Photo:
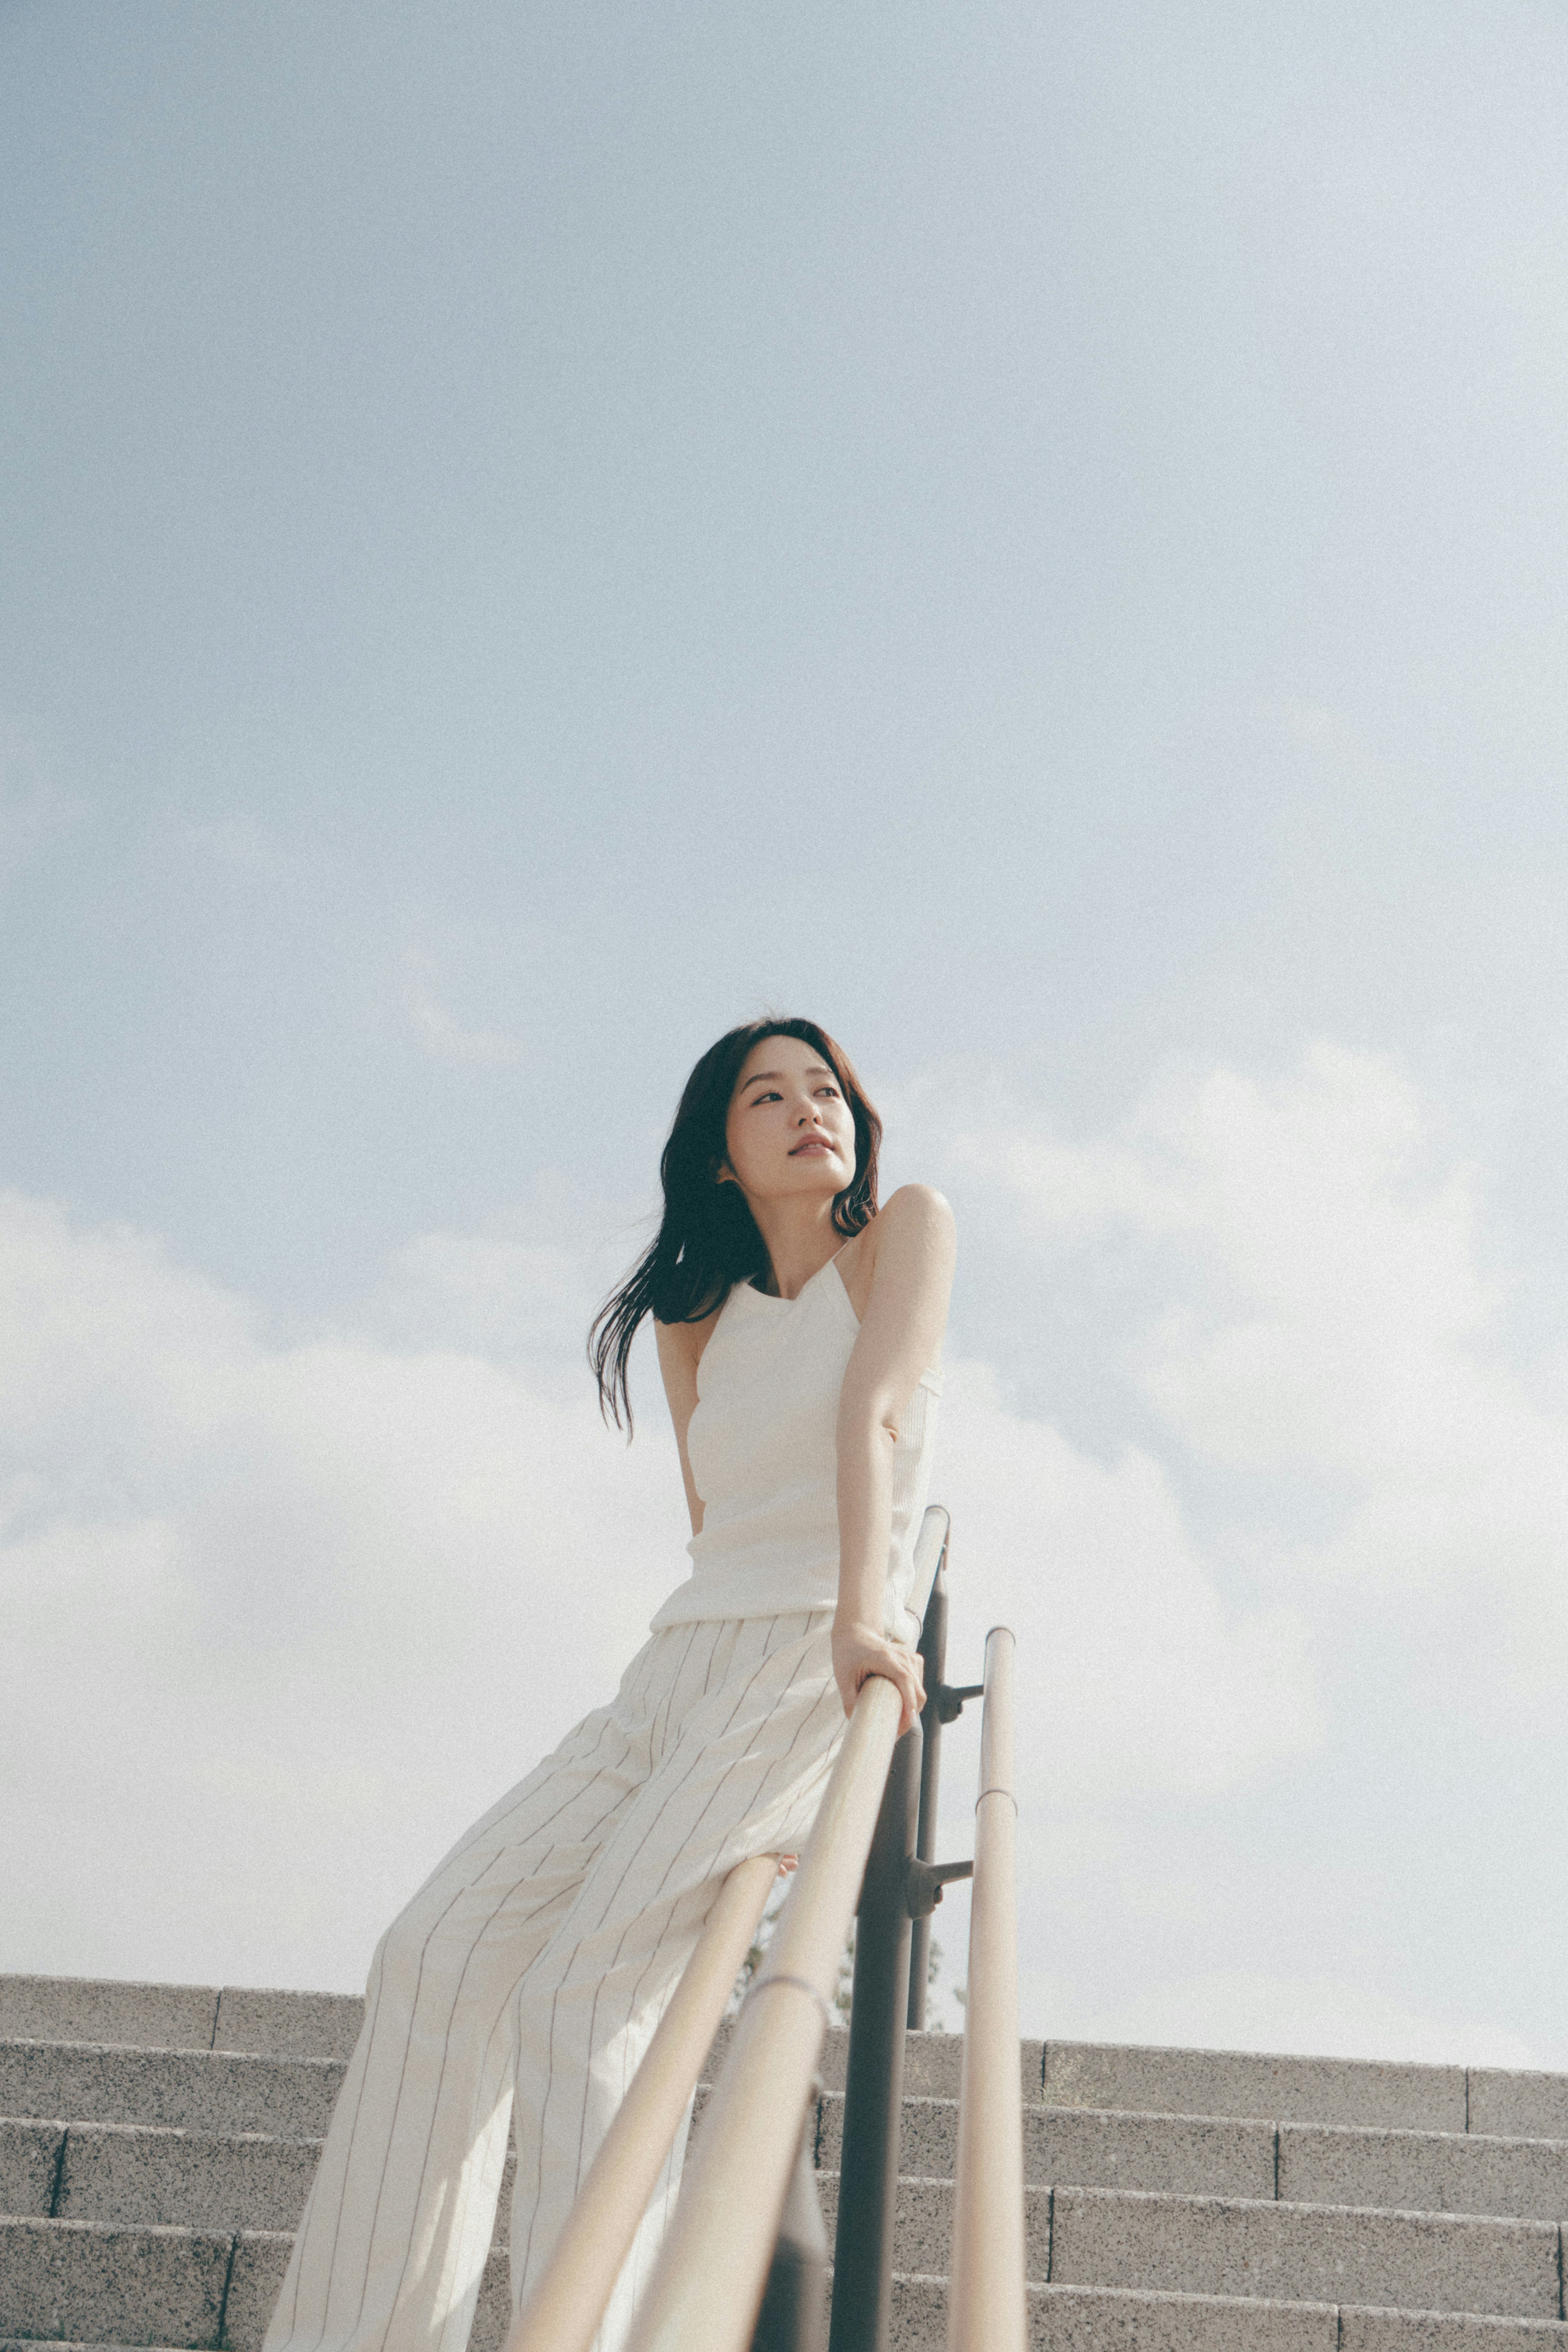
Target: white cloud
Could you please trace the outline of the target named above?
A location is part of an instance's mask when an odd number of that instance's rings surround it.
[[[587,1381],[428,1343],[408,1350],[351,1336],[269,1347],[244,1306],[123,1228],[77,1231],[57,1209],[12,1197],[0,1203],[0,1427],[4,1439],[0,1569],[15,1674],[1,1736],[8,1883],[28,1897],[5,1908],[3,1965],[354,1982],[381,1922],[447,1842],[609,1688],[684,1561],[684,1514],[668,1433],[648,1425],[631,1452],[601,1427]]]
[[[1420,1799],[1386,1793],[1369,1812],[1357,1759],[1467,1717],[1477,1731],[1561,1714],[1567,1419],[1547,1383],[1501,1354],[1479,1179],[1443,1150],[1416,1091],[1385,1064],[1322,1046],[1272,1083],[1220,1071],[1167,1079],[1117,1133],[1066,1146],[1026,1110],[974,1120],[956,1149],[965,1187],[1009,1205],[1009,1252],[1033,1255],[1127,1404],[1103,1444],[1084,1438],[1076,1391],[1029,1412],[987,1361],[949,1364],[936,1490],[956,1515],[951,1675],[973,1672],[988,1622],[1012,1622],[1022,1656],[1024,1973],[1030,2030],[1482,2061],[1524,2053],[1518,2013],[1489,2018],[1481,1954],[1455,1961],[1385,1874],[1416,1865],[1462,1914],[1468,1865]],[[2,1868],[27,1895],[0,1923],[0,1965],[351,1985],[384,1918],[449,1839],[610,1687],[684,1560],[685,1519],[668,1429],[650,1412],[630,1454],[600,1428],[580,1346],[603,1275],[548,1211],[408,1243],[351,1328],[277,1345],[249,1307],[123,1226],[84,1230],[47,1203],[0,1202],[0,1579],[22,1675],[0,1734]],[[944,1802],[946,1851],[967,1850],[975,1725],[953,1732]],[[939,1922],[952,1982],[963,1977],[964,1900],[956,1893]],[[1117,1310],[1097,1335],[1107,1265]]]
[[[1025,1662],[1028,1720],[1023,1769],[1039,1804],[1107,1804],[1135,1790],[1208,1795],[1318,1746],[1322,1735],[1302,1618],[1288,1605],[1240,1612],[1227,1605],[1190,1535],[1165,1468],[1146,1453],[1129,1448],[1109,1465],[1080,1454],[1056,1429],[1008,1411],[991,1370],[971,1363],[951,1369],[945,1397],[940,1489],[955,1513],[955,1620],[978,1647],[975,1611],[1014,1626]]]
[[[1139,1324],[1121,1366],[1166,1431],[1169,1461],[1249,1479],[1247,1550],[1262,1582],[1297,1594],[1321,1584],[1364,1607],[1406,1608],[1409,1641],[1452,1696],[1490,1707],[1503,1692],[1524,1705],[1559,1704],[1568,1690],[1568,1404],[1559,1384],[1507,1360],[1497,1333],[1504,1291],[1485,1265],[1477,1171],[1439,1162],[1428,1117],[1413,1085],[1380,1059],[1320,1044],[1290,1076],[1268,1084],[1225,1070],[1163,1083],[1117,1136],[1073,1148],[1006,1120],[973,1129],[960,1148],[966,1168],[1010,1190],[1037,1241],[1059,1255],[1120,1232],[1144,1245]],[[1315,1492],[1332,1529],[1307,1534],[1292,1506],[1301,1482]]]
[[[382,1917],[444,1843],[613,1683],[662,1595],[686,1569],[679,1484],[667,1430],[648,1415],[630,1453],[602,1431],[578,1351],[591,1291],[570,1252],[515,1237],[427,1235],[401,1252],[365,1330],[269,1345],[247,1307],[124,1226],[81,1230],[56,1207],[13,1196],[0,1203],[0,1416],[6,1476],[0,1574],[26,1675],[3,1729],[12,1883],[32,1890],[5,1929],[10,1964],[351,1982]],[[950,1380],[943,1480],[984,1583],[957,1591],[959,1628],[975,1599],[1015,1621],[1031,1662],[1040,1716],[1029,1751],[1039,1783],[1104,1801],[1136,1787],[1220,1788],[1312,1743],[1319,1734],[1298,1624],[1284,1609],[1234,1619],[1207,1581],[1158,1465],[1136,1454],[1106,1469],[1006,1409],[986,1367],[962,1366]]]

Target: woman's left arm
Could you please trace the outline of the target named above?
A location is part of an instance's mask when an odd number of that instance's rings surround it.
[[[956,1256],[954,1218],[946,1199],[926,1186],[901,1187],[882,1211],[865,1237],[874,1245],[870,1289],[841,1390],[837,1428],[840,1577],[832,1638],[834,1674],[848,1714],[865,1678],[881,1674],[895,1683],[904,1705],[901,1730],[908,1730],[925,1703],[920,1660],[907,1645],[889,1641],[883,1633],[884,1598],[892,1527],[892,1468],[901,1419],[924,1372],[938,1362]]]

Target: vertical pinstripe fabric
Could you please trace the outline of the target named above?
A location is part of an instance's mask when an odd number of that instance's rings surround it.
[[[510,2237],[514,2303],[544,2260],[678,1979],[725,1874],[751,1853],[798,1850],[808,1837],[845,1724],[831,1668],[831,1612],[680,1624],[654,1635],[629,1668],[614,1703],[591,1715],[461,1840],[382,1939],[371,1973],[364,2025],[341,2092],[267,2341],[266,2352],[464,2352],[492,2232],[510,2118],[518,2151]],[[680,2179],[683,2129],[620,2280],[597,2349],[617,2352],[660,2240]]]

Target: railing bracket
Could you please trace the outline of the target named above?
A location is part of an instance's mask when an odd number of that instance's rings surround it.
[[[938,1720],[945,1726],[957,1719],[966,1701],[984,1696],[985,1684],[955,1687],[940,1682],[933,1694]]]
[[[946,1883],[972,1877],[974,1869],[973,1860],[956,1862],[937,1865],[915,1858],[908,1865],[906,1883],[906,1904],[911,1919],[925,1918],[942,1900]]]

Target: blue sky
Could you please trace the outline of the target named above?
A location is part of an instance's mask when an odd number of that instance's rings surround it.
[[[383,1916],[451,1835],[597,1694],[684,1561],[678,1492],[656,1411],[630,1458],[596,1430],[575,1351],[592,1301],[634,1244],[680,1078],[716,1030],[767,1005],[811,1011],[846,1038],[889,1116],[892,1173],[944,1182],[961,1217],[945,1474],[967,1562],[961,1630],[1011,1612],[1037,1664],[1026,1998],[1034,2029],[1568,2063],[1561,1874],[1568,1654],[1564,952],[1568,31],[1545,6],[1135,7],[456,10],[347,5],[0,9],[0,884],[6,1348],[4,1550],[29,1691],[0,1746],[9,1806],[4,1966],[352,1984]],[[88,1699],[100,1738],[61,1759],[54,1726]]]

